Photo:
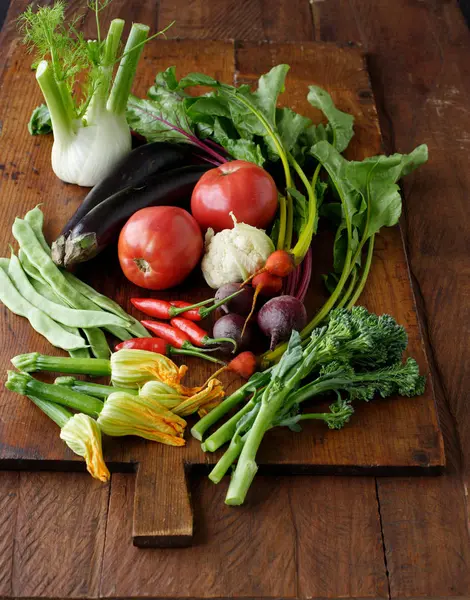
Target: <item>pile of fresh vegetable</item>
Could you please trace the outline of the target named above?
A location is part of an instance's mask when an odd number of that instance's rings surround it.
[[[57,267],[51,259],[51,252],[43,234],[43,214],[38,206],[27,213],[23,219],[16,218],[11,231],[19,246],[18,256],[11,250],[11,258],[0,258],[0,299],[13,313],[27,318],[34,329],[48,340],[53,346],[67,351],[74,357],[88,357],[90,353],[99,358],[109,358],[110,351],[104,330],[120,340],[127,340],[136,336],[149,336],[147,330],[133,317],[127,314],[117,303],[98,292],[72,274]]]
[[[35,109],[28,128],[32,134],[54,133],[52,168],[61,180],[93,186],[50,249],[42,233],[43,216],[38,207],[14,223],[13,234],[20,246],[18,256],[0,260],[1,300],[15,313],[23,316],[54,345],[70,352],[71,359],[24,354],[12,360],[21,373],[10,373],[6,387],[28,396],[61,427],[61,436],[74,451],[85,456],[91,474],[102,479],[109,477],[101,453],[101,432],[107,435],[135,435],[178,446],[184,444],[185,416],[197,411],[203,417],[190,430],[198,441],[233,408],[243,405],[203,441],[203,450],[213,452],[226,443],[230,444],[209,476],[216,483],[237,462],[227,496],[227,504],[242,504],[257,470],[256,454],[266,432],[281,425],[297,431],[302,420],[319,419],[335,430],[344,426],[353,415],[353,402],[394,395],[414,396],[423,393],[424,381],[413,358],[401,363],[407,342],[406,333],[391,317],[375,315],[356,305],[367,282],[373,258],[375,238],[381,228],[398,224],[402,203],[397,181],[427,160],[427,146],[420,146],[408,155],[374,156],[359,162],[346,160],[342,155],[353,135],[353,117],[336,108],[328,92],[312,84],[306,93],[309,103],[324,114],[326,124],[314,124],[309,118],[277,104],[290,66],[277,65],[259,79],[256,91],[245,85],[234,87],[199,72],[177,79],[175,66],[157,74],[145,100],[130,94],[139,57],[148,35],[148,27],[134,23],[125,48],[119,49],[124,22],[115,18],[105,39],[100,36],[99,13],[109,0],[90,4],[96,15],[96,40],[86,42],[73,24],[64,24],[64,3],[28,10],[20,19],[25,41],[36,53],[36,76],[47,104]],[[151,290],[165,290],[181,284],[198,266],[215,296],[198,303],[134,295],[132,305],[151,319],[139,321],[71,274],[68,270],[93,258],[107,246],[116,243],[121,270],[134,285]],[[315,236],[320,227],[334,229],[333,270],[323,278],[329,297],[313,316],[304,304],[316,255]],[[186,388],[179,383],[185,369],[174,366],[168,355],[187,355],[213,362],[220,367],[202,388]],[[53,385],[39,382],[26,373],[38,370],[111,376],[111,386],[60,376]],[[215,377],[225,369],[248,380],[222,403],[223,387]],[[304,412],[305,401],[323,394],[337,394],[327,412]],[[112,358],[102,327],[120,341]],[[199,322],[215,315],[212,333]],[[196,85],[210,90],[194,95]],[[131,152],[131,129],[137,135]],[[77,78],[84,85],[77,94]]]
[[[94,477],[106,482],[110,477],[102,455],[101,433],[114,437],[132,435],[174,446],[182,446],[186,443],[183,438],[186,422],[182,417],[197,412],[202,416],[218,404],[224,395],[223,386],[215,377],[201,387],[186,387],[180,383],[187,369],[176,365],[169,359],[159,353],[123,349],[111,355],[111,359],[73,357],[65,358],[34,353],[19,355],[12,359],[12,363],[20,372],[9,371],[6,387],[10,390],[29,397],[37,406],[61,428],[60,436],[75,453],[85,458],[88,471]],[[35,379],[28,374],[37,371],[49,371],[96,376],[111,376],[111,386],[79,380],[72,377],[58,377],[52,385]]]
[[[389,316],[378,317],[362,307],[355,307],[350,311],[343,308],[332,311],[327,325],[313,330],[304,346],[298,332],[293,330],[287,348],[278,364],[264,372],[255,374],[248,382],[197,423],[191,430],[193,436],[200,440],[206,431],[231,409],[251,397],[242,408],[208,437],[203,444],[203,450],[213,452],[229,441],[229,446],[209,475],[213,482],[218,483],[234,462],[238,459],[227,494],[226,503],[234,505],[242,504],[257,470],[256,454],[266,432],[276,426],[286,426],[295,431],[300,431],[299,422],[314,419],[324,421],[331,429],[341,429],[353,415],[353,401],[370,401],[377,395],[386,398],[392,395],[415,396],[423,393],[425,380],[419,373],[419,367],[411,357],[402,364],[402,356],[407,344],[406,332]],[[303,412],[304,402],[325,393],[336,393],[337,398],[330,406],[328,412]]]

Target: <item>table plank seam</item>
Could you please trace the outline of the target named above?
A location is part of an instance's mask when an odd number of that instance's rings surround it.
[[[21,482],[21,474],[19,471],[17,479],[17,486],[16,490],[17,498],[16,507],[14,517],[13,533],[14,532],[12,548],[11,567],[10,596],[14,598],[14,591],[13,587],[15,567],[15,560],[17,543],[17,539],[18,517],[20,508],[21,496],[20,498]]]
[[[292,524],[295,536],[294,554],[295,568],[295,597],[299,598],[300,594],[299,567],[299,538],[297,524],[293,505],[292,500],[292,489],[288,487],[287,494],[289,508],[291,515]]]
[[[374,478],[378,517],[379,521],[381,538],[382,550],[383,554],[384,568],[387,581],[387,588],[388,600],[391,600],[392,597],[391,592],[391,586],[390,573],[388,568],[387,557],[387,552],[383,522],[379,490],[378,481],[378,477]]]
[[[101,564],[99,569],[98,596],[96,597],[101,598],[103,597],[102,590],[103,572],[104,566],[104,557],[105,555],[107,538],[110,509],[111,496],[113,480],[113,474],[111,477],[108,487],[108,495],[106,507],[105,529],[104,531],[102,547],[101,556],[100,555]]]

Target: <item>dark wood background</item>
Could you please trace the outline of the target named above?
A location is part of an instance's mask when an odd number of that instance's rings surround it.
[[[189,38],[290,41],[321,40],[361,46],[366,51],[387,151],[408,151],[423,141],[430,145],[430,163],[404,181],[405,207],[403,225],[413,281],[433,372],[441,424],[445,438],[448,470],[442,477],[397,478],[323,477],[259,478],[259,503],[234,511],[223,507],[224,487],[213,488],[206,479],[193,479],[192,489],[198,527],[194,549],[145,551],[132,548],[130,540],[134,475],[116,474],[108,487],[93,483],[86,474],[0,473],[0,597],[86,598],[91,597],[209,597],[420,598],[470,598],[470,554],[468,488],[470,484],[469,331],[470,263],[469,242],[470,142],[470,36],[456,0],[160,0],[138,1],[114,0],[112,12],[159,28],[176,19],[170,35]],[[13,0],[2,35],[1,49],[14,33],[13,20],[24,3]],[[9,178],[13,169],[8,164],[2,176]],[[0,62],[9,58],[0,51]]]

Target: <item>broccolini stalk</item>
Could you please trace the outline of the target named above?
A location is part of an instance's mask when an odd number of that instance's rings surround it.
[[[118,160],[131,150],[131,138],[125,112],[127,101],[144,44],[155,36],[148,38],[149,27],[142,24],[133,24],[123,54],[119,60],[117,56],[124,23],[120,18],[111,22],[106,39],[101,40],[98,14],[102,7],[97,1],[91,7],[96,12],[97,40],[85,40],[75,27],[77,20],[65,25],[65,3],[59,0],[52,6],[43,6],[34,11],[30,5],[18,21],[24,36],[24,42],[31,50],[35,50],[36,78],[45,99],[51,118],[54,141],[52,152],[52,168],[58,177],[67,182],[85,186],[93,186],[108,173]],[[74,96],[74,88],[79,72],[85,80],[81,99]],[[115,62],[120,62],[114,82],[112,81]]]
[[[392,365],[399,361],[407,344],[407,336],[404,328],[388,315],[378,316],[361,307],[355,307],[351,310],[337,309],[331,312],[328,324],[313,331],[304,350],[304,355],[309,358],[305,363],[303,378],[323,365],[336,361],[375,369],[387,365]],[[229,410],[246,398],[251,391],[258,390],[269,381],[272,369],[258,373],[237,392],[228,398],[206,417],[196,424],[191,430],[202,437],[203,433]],[[207,451],[214,451],[222,445],[230,440],[237,426],[238,421],[251,409],[256,399],[253,399],[208,438],[202,447]],[[336,389],[334,386],[323,390]],[[321,382],[315,382],[318,386]]]
[[[298,422],[305,420],[321,420],[325,422],[330,429],[341,429],[349,420],[354,411],[350,403],[339,398],[336,402],[330,405],[330,412],[324,413],[304,413],[286,418],[275,422],[272,426],[286,426],[293,430],[298,431],[300,428]],[[209,478],[215,483],[219,483],[224,475],[239,456],[249,435],[249,429],[242,436],[238,430],[233,436],[227,449],[209,474]]]
[[[120,436],[133,435],[175,446],[182,446],[186,443],[183,438],[186,422],[180,417],[171,412],[148,396],[134,396],[124,392],[115,392],[108,397],[98,418],[98,424],[103,432],[111,436]]]
[[[60,436],[71,450],[85,459],[88,472],[95,478],[105,482],[109,480],[110,475],[103,458],[101,443],[101,432],[95,421],[87,415],[81,414],[74,415],[62,406],[47,401],[35,396],[30,395],[29,398],[35,404],[61,428]]]
[[[298,332],[293,332],[286,351],[272,372],[270,381],[263,392],[256,416],[244,443],[237,466],[231,481],[226,500],[227,504],[242,504],[257,470],[256,454],[265,433],[271,427],[289,417],[301,401],[315,394],[330,390],[345,389],[352,399],[357,398],[368,400],[378,393],[385,397],[395,393],[414,396],[423,392],[424,380],[419,374],[418,366],[412,358],[403,365],[398,363],[407,344],[406,332],[387,314],[379,317],[358,306],[351,310],[339,309],[332,311],[327,326],[314,330],[307,345],[302,350],[302,341]],[[342,362],[347,366],[336,363],[323,369],[318,379],[304,388],[298,389],[301,381],[320,365],[334,360]],[[353,373],[352,366],[379,370],[375,372]],[[348,418],[348,409],[345,405],[338,413],[343,412],[342,418]],[[242,421],[237,426],[240,430]]]
[[[192,436],[198,440],[201,441],[206,431],[233,408],[243,402],[253,392],[267,384],[270,378],[271,368],[263,372],[256,373],[242,386],[196,423],[191,430]]]

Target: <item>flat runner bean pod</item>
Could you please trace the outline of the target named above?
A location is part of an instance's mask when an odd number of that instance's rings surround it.
[[[33,209],[31,210],[25,215],[24,220],[29,223],[32,229],[35,234],[37,239],[42,247],[46,252],[50,253],[50,248],[44,236],[43,232],[44,220],[44,216],[41,210],[38,205]]]
[[[130,320],[132,324],[126,329],[135,337],[150,337],[149,332],[142,326],[138,320],[125,312],[120,305],[104,295],[98,292],[92,287],[87,284],[76,277],[71,273],[65,270],[63,274],[70,284],[75,287],[75,289],[90,299],[97,305],[103,309],[119,316],[125,317]],[[128,336],[125,338],[119,336],[108,329],[112,333],[122,340],[128,339],[133,336]]]
[[[23,250],[20,247],[18,254],[21,263],[24,270],[30,278],[32,280],[37,281],[41,283],[46,283],[42,277],[37,269],[31,263]]]
[[[29,262],[40,274],[44,281],[50,285],[55,293],[67,304],[73,308],[86,309],[93,304],[70,285],[56,266],[49,255],[42,247],[30,225],[22,219],[16,218],[12,229],[13,233]],[[103,332],[99,329],[92,327],[84,329],[84,332],[90,344],[92,352],[96,358],[107,358],[110,354],[110,350]],[[127,321],[123,322],[127,325]]]
[[[32,278],[29,281],[37,293],[44,298],[50,301],[65,307],[66,305],[53,291],[44,281],[40,281]],[[73,350],[69,350],[70,356],[76,358],[89,358],[90,354],[89,347]],[[67,331],[76,335],[80,335],[79,329],[75,327],[70,327],[62,324],[62,327]]]
[[[73,309],[64,306],[50,301],[36,292],[22,268],[19,260],[17,256],[12,254],[9,265],[8,275],[22,296],[35,307],[53,316],[54,320],[60,323],[68,326],[85,328],[90,327],[102,327],[108,325],[121,325],[121,318],[115,315],[101,311],[96,311]]]
[[[36,291],[39,294],[50,301],[67,307],[69,305],[64,302],[42,278],[36,279],[31,278],[30,282]],[[99,343],[104,349],[104,344],[103,340],[104,334],[101,332],[90,331],[90,327],[83,330],[91,346]],[[122,327],[114,327],[110,326],[104,328],[119,339],[126,340],[133,336],[128,335],[127,330]],[[85,310],[102,310],[87,298],[83,297],[83,306]],[[89,357],[89,350],[86,348],[78,351],[73,351],[73,357]],[[107,358],[109,355],[109,347],[105,354],[97,355],[96,352],[93,352],[97,358]],[[26,267],[21,260],[20,260],[22,267]]]
[[[22,219],[16,218],[12,229],[14,237],[18,242],[32,264],[40,273],[43,278],[52,288],[57,295],[73,308],[82,309],[86,309],[86,300],[67,280],[53,262],[51,258],[41,245],[30,225]],[[130,324],[130,318],[117,317],[117,322],[125,328]]]
[[[53,346],[67,350],[72,350],[85,347],[85,341],[81,336],[72,334],[65,330],[60,324],[53,320],[45,313],[35,307],[22,297],[4,270],[0,267],[0,299],[10,311],[16,314],[27,318],[34,329],[48,340]]]
[[[118,304],[102,294],[98,292],[93,288],[80,280],[71,273],[67,272],[62,272],[65,277],[72,286],[89,301],[88,306],[82,307],[88,310],[103,310],[118,316],[131,323],[130,327],[125,328],[121,325],[107,325],[106,328],[112,335],[123,341],[130,339],[134,336],[139,337],[145,337],[150,335],[143,327],[138,320],[127,314]],[[44,216],[38,205],[24,216],[24,220],[28,222],[43,250],[50,256],[51,250],[43,234]]]

